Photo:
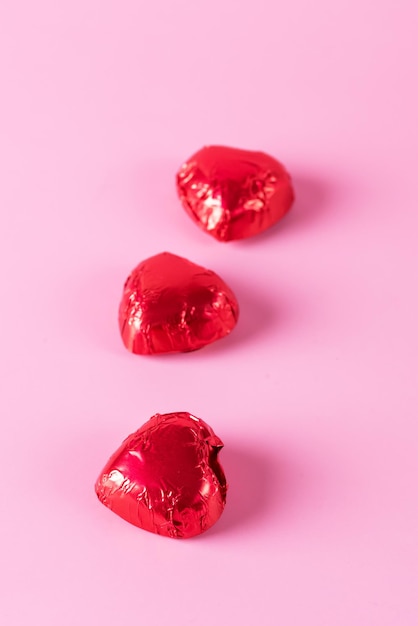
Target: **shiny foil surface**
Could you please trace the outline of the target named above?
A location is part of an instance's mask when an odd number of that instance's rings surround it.
[[[223,444],[210,427],[202,420],[186,412],[163,414],[156,414],[137,431],[126,439],[109,460],[97,481],[95,488],[99,500],[122,518],[143,529],[173,538],[188,538],[202,533],[208,529],[218,520],[225,506],[227,486],[223,470],[218,460],[218,456]]]
[[[218,275],[179,256],[164,251],[140,263],[127,279],[119,311],[119,325],[124,345],[135,354],[147,355],[163,353],[192,351],[203,347],[229,334],[237,322],[239,310],[237,301],[232,291]]]
[[[294,194],[290,176],[280,162],[265,153],[244,150],[221,146],[209,146],[198,151],[182,166],[177,175],[177,188],[180,199],[186,211],[201,228],[220,241],[243,239],[265,231],[283,217],[290,209],[294,199]]]

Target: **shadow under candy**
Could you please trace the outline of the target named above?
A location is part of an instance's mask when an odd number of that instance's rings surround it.
[[[256,524],[276,506],[276,499],[275,495],[278,478],[277,466],[269,456],[251,448],[229,445],[221,451],[220,460],[225,472],[228,484],[227,503],[223,514],[219,521],[208,533],[213,534],[223,533],[239,527]]]
[[[283,441],[279,449],[264,444],[257,440],[252,447],[247,441],[244,445],[226,445],[220,454],[220,461],[224,469],[228,485],[227,499],[225,509],[220,519],[203,537],[220,534],[247,528],[264,526],[273,529],[277,526],[293,524],[298,520],[304,520],[309,512],[317,512],[319,502],[325,502],[327,488],[322,466],[309,458],[311,451],[299,449],[289,450]]]

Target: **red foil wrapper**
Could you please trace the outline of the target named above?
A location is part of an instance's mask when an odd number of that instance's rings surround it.
[[[290,177],[282,164],[272,157],[262,152],[249,151],[220,146],[205,147],[196,153],[182,166],[177,175],[177,188],[180,199],[186,211],[200,227],[220,241],[237,240],[255,235],[269,228],[279,220],[289,211],[294,199],[294,194]]]
[[[128,437],[110,459],[103,470],[95,486],[97,496],[102,503],[128,522],[148,531],[174,538],[188,538],[202,533],[208,529],[218,520],[225,506],[227,486],[223,470],[218,460],[218,454],[224,444],[204,421],[186,412],[164,414],[156,414],[136,432]]]
[[[139,264],[126,281],[119,311],[119,325],[123,341],[128,350],[136,354],[148,355],[160,353],[181,352],[196,350],[229,334],[237,322],[239,310],[237,301],[232,291],[218,275],[181,257],[165,252],[152,257]]]

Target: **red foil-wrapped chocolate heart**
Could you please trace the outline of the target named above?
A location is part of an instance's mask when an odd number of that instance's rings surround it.
[[[218,275],[179,256],[166,252],[156,255],[140,263],[126,281],[119,311],[119,324],[124,345],[133,353],[145,355],[163,353],[192,351],[200,348],[229,334],[237,322],[239,310],[237,301],[232,291]]]
[[[262,152],[249,151],[220,146],[209,146],[198,151],[182,166],[177,175],[177,190],[182,203],[187,212],[200,227],[220,241],[237,240],[255,235],[269,228],[284,216],[290,208],[295,198],[290,177],[282,164],[272,157]]]
[[[95,487],[98,498],[102,503],[127,521],[141,528],[158,534],[176,538],[188,538],[204,532],[218,520],[225,506],[227,486],[223,470],[218,460],[218,454],[223,446],[222,442],[204,421],[186,412],[164,414],[156,414],[137,431],[128,437],[109,460],[98,479]]]

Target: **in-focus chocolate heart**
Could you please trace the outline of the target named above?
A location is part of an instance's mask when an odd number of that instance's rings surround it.
[[[109,460],[97,481],[95,488],[99,500],[122,518],[141,528],[158,534],[176,538],[188,538],[204,532],[218,520],[225,506],[227,485],[223,470],[218,460],[218,454],[224,444],[204,421],[186,412],[164,414],[156,414],[137,431],[128,437]]]
[[[218,275],[211,271],[173,254],[166,252],[156,255],[144,261],[137,266],[126,281],[123,295],[119,310],[119,325],[123,341],[126,347],[135,354],[147,355],[160,353],[185,352],[201,348],[229,334],[237,322],[239,311],[238,303],[232,291]]]
[[[266,153],[244,150],[221,146],[208,146],[195,153],[181,168],[177,175],[177,188],[180,199],[187,212],[200,227],[218,240],[223,241],[242,239],[258,234],[272,226],[288,212],[294,200],[294,194],[290,176],[282,164]]]

